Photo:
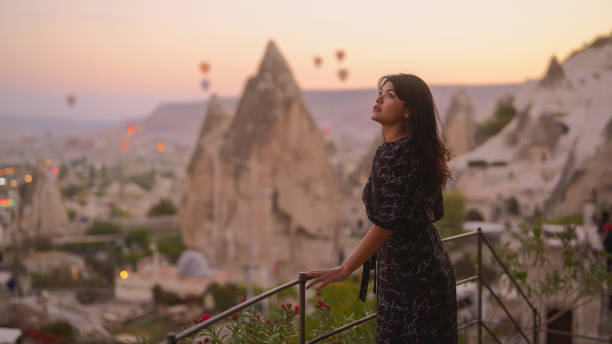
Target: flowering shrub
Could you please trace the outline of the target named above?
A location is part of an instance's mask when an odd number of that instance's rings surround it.
[[[218,344],[230,343],[235,344],[248,344],[252,343],[273,344],[297,343],[299,334],[298,329],[299,306],[288,303],[284,303],[268,317],[264,317],[261,313],[251,307],[247,308],[228,317],[221,327],[211,325],[199,331],[195,334],[178,342],[184,344],[199,344],[203,343]],[[328,332],[347,323],[355,320],[353,314],[341,316],[333,315],[332,307],[321,298],[316,298],[311,301],[314,312],[308,316],[307,322],[312,326],[307,326],[307,338],[312,339]],[[374,341],[374,320],[361,325],[327,339],[322,343],[368,343]],[[211,318],[205,313],[202,317],[178,324],[178,330],[184,330]],[[135,343],[142,344],[154,342],[144,338],[138,338]],[[242,301],[246,300],[243,296]]]

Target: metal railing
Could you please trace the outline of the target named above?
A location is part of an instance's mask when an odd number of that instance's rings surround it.
[[[501,343],[498,338],[482,319],[482,290],[484,286],[499,304],[524,340],[528,343],[538,343],[540,319],[537,309],[530,301],[512,276],[482,232],[481,227],[474,231],[453,236],[442,239],[442,243],[468,237],[477,236],[478,240],[477,268],[476,275],[456,282],[457,286],[469,282],[478,281],[478,299],[477,303],[478,311],[478,318],[457,326],[459,331],[466,329],[474,325],[478,325],[478,343],[482,343],[482,328],[497,342]],[[376,312],[335,329],[327,333],[306,342],[306,330],[305,326],[306,320],[306,299],[305,295],[306,283],[309,279],[304,272],[300,272],[297,280],[291,281],[276,287],[245,301],[185,330],[177,333],[171,332],[166,335],[164,344],[174,344],[183,339],[197,333],[201,330],[222,320],[252,305],[288,288],[299,285],[299,344],[314,344],[356,326],[375,318]],[[491,287],[482,277],[482,249],[483,243],[488,247],[493,256],[516,289],[529,306],[532,312],[533,324],[531,339],[526,335],[501,300],[494,292]],[[573,335],[579,337],[586,338],[581,335]],[[553,332],[549,330],[544,332]]]

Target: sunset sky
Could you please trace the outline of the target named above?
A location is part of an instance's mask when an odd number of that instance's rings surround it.
[[[211,62],[211,90],[223,96],[240,94],[248,77],[255,73],[267,41],[273,38],[287,59],[302,89],[374,88],[377,77],[387,73],[404,72],[415,73],[431,84],[492,84],[520,82],[543,75],[550,56],[555,55],[562,60],[573,50],[612,30],[612,0],[568,1],[515,1],[511,2],[476,0],[448,1],[259,1],[163,1],[145,0],[114,1],[59,0],[19,1],[0,0],[0,114],[72,117],[66,108],[65,95],[73,92],[79,97],[75,108],[83,119],[146,115],[159,102],[203,99],[208,95],[198,86],[202,77],[197,65],[203,60]],[[346,67],[350,73],[345,83],[338,81],[337,69]],[[337,48],[345,49],[347,56],[340,65],[333,54]],[[320,69],[314,67],[312,58],[319,54],[325,61]]]

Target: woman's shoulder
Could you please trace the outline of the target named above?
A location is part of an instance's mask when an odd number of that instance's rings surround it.
[[[411,161],[416,158],[415,153],[414,146],[412,138],[404,137],[394,141],[384,142],[378,147],[376,151],[375,160],[382,162],[392,163],[394,164]]]

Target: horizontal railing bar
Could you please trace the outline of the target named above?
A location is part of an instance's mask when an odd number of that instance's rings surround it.
[[[520,326],[512,316],[503,303],[499,297],[494,293],[492,289],[487,282],[483,279],[481,279],[482,284],[488,289],[490,293],[496,300],[505,312],[509,319],[512,321],[519,332],[528,343],[532,343],[531,342],[527,337],[522,330]],[[480,324],[484,325],[484,322]]]
[[[508,276],[514,285],[528,304],[532,310],[536,310],[536,309],[522,290],[518,284],[512,276],[501,260],[497,255],[491,244],[488,241],[484,235],[482,235],[482,238],[485,243],[488,247],[491,252],[502,268]]]
[[[297,279],[276,287],[256,296],[222,312],[214,316],[203,322],[189,328],[181,332],[176,335],[176,340],[182,339],[192,335],[196,333],[202,329],[215,323],[234,313],[238,312],[247,307],[283,290],[298,284],[301,282]]]
[[[311,340],[307,342],[307,344],[311,344],[316,343],[322,340],[344,331],[350,328],[372,319],[376,317],[376,313],[373,313],[369,315],[357,320],[350,323],[344,325],[316,338]]]
[[[484,322],[480,322],[480,324],[489,334],[497,343],[501,344],[501,343],[498,338],[494,334],[488,327]]]
[[[604,338],[606,337],[597,337],[581,334],[575,334],[572,332],[568,332],[556,330],[546,329],[541,329],[540,332],[545,332],[563,335],[580,338],[590,340],[604,342],[609,343],[612,338],[612,337]]]
[[[475,276],[469,277],[465,279],[461,280],[457,282],[456,281],[456,286],[473,281],[477,281],[478,280],[478,276],[476,274]]]
[[[467,323],[463,324],[459,326],[458,326],[457,330],[458,332],[464,329],[472,326],[479,323],[479,320],[477,319],[475,319]]]
[[[472,236],[477,235],[478,232],[476,231],[470,231],[472,232],[468,232],[452,236],[441,239],[442,242],[444,242],[456,240],[461,238],[468,237]]]

